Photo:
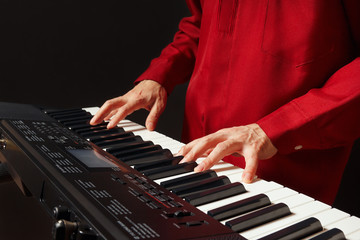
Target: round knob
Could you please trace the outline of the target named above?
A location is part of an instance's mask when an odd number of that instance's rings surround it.
[[[0,150],[2,150],[6,148],[6,142],[7,144],[6,139],[2,139],[1,137],[0,142]]]
[[[72,236],[74,236],[77,231],[78,227],[78,223],[64,220],[59,220],[54,224],[53,231],[53,239],[58,240],[68,240],[73,239]]]
[[[56,220],[62,220],[60,219],[68,220],[69,222],[71,216],[71,212],[69,208],[65,206],[58,206],[53,208],[53,216],[54,216]]]
[[[79,228],[76,235],[76,240],[96,240],[98,239],[98,235],[90,228],[85,226],[79,226]]]

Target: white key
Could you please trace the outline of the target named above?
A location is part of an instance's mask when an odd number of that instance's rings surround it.
[[[171,154],[176,155],[178,153],[182,146],[180,145],[176,145],[172,146],[168,147],[168,149],[173,153]]]
[[[337,228],[343,231],[345,235],[346,236],[356,232],[356,231],[360,230],[360,218],[358,218],[354,216],[351,217],[347,218],[346,218],[342,220],[326,226],[327,229]]]
[[[139,135],[139,131],[141,131],[145,130],[145,127],[144,127],[140,125],[125,125],[127,126],[122,126],[122,127],[125,131],[129,131],[134,133],[135,135]]]
[[[222,172],[220,171],[225,171],[235,169],[240,169],[239,172],[240,170],[241,172],[241,168],[239,168],[229,163],[223,162],[225,161],[221,161],[219,162],[213,166],[212,165],[211,170],[217,171],[217,173]],[[206,158],[201,158],[197,159],[197,162],[199,163],[205,159]]]
[[[328,226],[344,219],[350,217],[350,214],[344,212],[335,208],[333,208],[326,211],[322,212],[313,216],[319,220],[324,228],[328,228],[326,227]]]
[[[324,230],[320,232],[306,238],[306,239],[310,239],[328,230],[327,227],[329,225],[335,223],[344,219],[350,217],[350,215],[346,213],[335,208],[333,208],[317,214],[316,213],[313,217],[317,218],[321,223],[324,229]]]
[[[84,110],[89,112],[90,114],[95,115],[96,113],[99,109],[99,107],[88,107],[86,108],[81,108]]]
[[[266,189],[268,189],[270,191],[277,189],[282,189],[283,187],[283,186],[279,184],[272,181],[266,181],[261,179],[257,179],[257,180],[250,184],[247,184],[243,183],[247,191],[252,192],[262,193]]]
[[[275,201],[274,200],[270,198],[271,203],[275,204],[278,203],[284,203],[289,207],[290,211],[292,207],[296,207],[306,203],[313,199],[305,198],[303,198],[299,197],[299,194],[295,194],[297,195],[292,195],[288,197],[284,198],[281,198]],[[224,224],[228,221],[229,221],[238,217],[239,216],[224,220],[221,222]],[[251,228],[250,230],[247,231],[251,231]],[[281,189],[278,190],[281,191]]]
[[[292,209],[294,208],[314,201],[314,199],[306,195],[300,193],[300,194],[290,196],[290,197],[284,199],[280,199],[273,202],[277,203],[282,202],[286,203],[289,208]]]
[[[155,180],[153,181],[160,185],[161,183],[162,182],[163,182],[177,178],[178,178],[192,174],[194,174],[194,172],[189,172],[185,173],[173,176],[168,177]]]
[[[272,191],[269,192],[268,191],[266,195],[268,196],[271,202],[277,202],[281,199],[287,198],[291,196],[298,195],[299,193],[289,188],[285,187],[284,188],[276,189]]]
[[[248,239],[257,239],[268,235],[300,221],[315,214],[326,210],[331,208],[329,205],[316,201],[307,202],[306,204],[301,204],[296,207],[292,208],[289,205],[293,204],[293,200],[287,201],[283,199],[279,202],[283,202],[288,205],[292,213],[291,215],[282,218],[268,223],[252,229],[240,233],[242,236]],[[303,200],[308,201],[308,198]],[[292,198],[294,197],[289,197]]]
[[[183,174],[172,176],[160,179],[155,180],[156,183],[160,184],[162,182],[178,178],[192,174],[194,174],[194,172],[188,172]],[[216,171],[217,173],[223,171],[231,166],[233,167],[233,165],[226,163],[221,162],[221,163],[214,166],[215,169],[210,169]],[[200,158],[195,162],[199,163],[204,159],[202,158]]]
[[[346,236],[346,239],[349,240],[359,240],[360,238],[360,230],[357,231],[352,233]]]
[[[263,180],[259,181],[255,182],[257,183],[253,183],[253,185],[258,185],[260,186],[251,191],[246,188],[248,191],[244,193],[231,197],[217,201],[197,207],[201,210],[206,213],[210,210],[230,204],[234,202],[242,200],[253,196],[262,193],[266,193],[275,189],[282,187],[282,186],[278,184],[274,184],[274,182],[269,182]]]

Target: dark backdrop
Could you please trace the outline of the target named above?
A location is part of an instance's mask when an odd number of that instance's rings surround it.
[[[100,1],[88,0],[73,1],[35,0],[28,1],[20,0],[0,0],[0,77],[1,85],[0,101],[20,102],[60,108],[92,106],[100,106],[107,99],[121,95],[128,91],[133,86],[133,82],[146,68],[149,64],[151,59],[159,55],[162,48],[170,42],[177,29],[180,18],[189,14],[184,0],[133,0],[129,1],[109,0]],[[186,86],[179,86],[169,100],[167,110],[161,118],[158,131],[165,132],[176,139],[180,139],[184,94]],[[130,117],[144,124],[145,110]],[[172,124],[160,124],[165,122],[171,122]]]
[[[101,106],[105,100],[122,95],[133,87],[133,82],[146,68],[152,59],[160,54],[161,49],[171,41],[181,18],[190,15],[184,0],[104,0],[100,1],[90,0],[0,0],[0,101],[15,102],[62,108],[93,106]],[[51,239],[52,221],[35,199],[23,197],[14,182],[5,180],[0,178],[0,239],[16,240],[21,239]],[[176,87],[168,102],[166,112],[161,116],[157,130],[178,140],[180,140],[186,85]],[[146,111],[140,111],[130,116],[131,120],[143,124],[147,113]]]
[[[0,0],[0,101],[27,103],[43,106],[66,108],[92,106],[99,106],[106,100],[123,94],[132,88],[135,78],[144,71],[152,59],[160,54],[161,49],[171,41],[181,18],[189,14],[184,0],[105,0],[101,1],[87,0],[72,1],[68,0],[59,1],[49,0]],[[46,215],[33,198],[27,199],[21,195],[13,182],[0,183],[0,239],[25,239],[28,233],[37,233],[36,239],[48,239],[51,225],[46,219]],[[338,197],[335,206],[348,212],[360,216],[359,206],[360,196],[358,188],[360,163],[359,154],[354,153],[345,175],[344,181]],[[181,129],[186,85],[176,87],[170,98],[165,113],[161,116],[157,131],[179,140]],[[130,116],[133,121],[143,124],[147,111],[140,111]]]

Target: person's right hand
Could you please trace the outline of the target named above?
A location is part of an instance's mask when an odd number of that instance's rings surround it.
[[[166,105],[167,99],[167,93],[164,87],[158,83],[154,81],[150,80],[144,80],[139,83],[131,90],[124,95],[116,98],[111,99],[106,101],[90,121],[90,124],[95,125],[100,123],[104,120],[110,120],[106,128],[113,128],[122,120],[128,115],[139,109],[143,108],[150,111],[145,124],[146,128],[151,131],[155,129],[156,125],[161,114],[164,110]]]

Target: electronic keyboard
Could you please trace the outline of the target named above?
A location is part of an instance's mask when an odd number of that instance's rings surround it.
[[[41,109],[31,105],[10,103],[0,103],[0,159],[24,194],[35,197],[54,219],[53,230],[54,239],[228,239],[311,239],[315,240],[336,239],[360,239],[360,219],[277,183],[260,179],[250,184],[241,183],[242,169],[221,161],[209,170],[194,174],[193,169],[204,159],[199,159],[195,162],[179,164],[182,157],[174,155],[184,144],[157,132],[149,132],[145,127],[128,120],[121,121],[116,128],[106,129],[106,122],[93,126],[89,125],[89,121],[99,108],[68,109],[64,110]]]

